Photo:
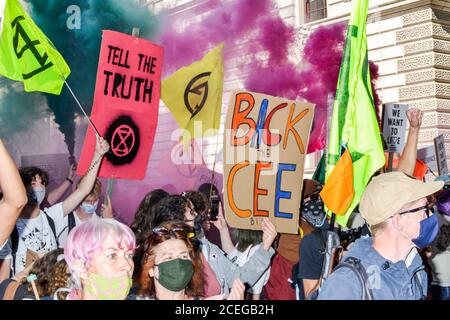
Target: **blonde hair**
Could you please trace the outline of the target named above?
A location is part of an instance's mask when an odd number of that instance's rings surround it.
[[[97,179],[96,179],[95,183],[89,194],[85,199],[89,197],[100,197],[102,190],[102,186],[101,182]],[[83,179],[83,178],[79,180],[76,186],[78,188],[80,184]]]

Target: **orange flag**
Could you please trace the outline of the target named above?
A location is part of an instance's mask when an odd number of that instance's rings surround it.
[[[321,198],[328,209],[337,215],[344,215],[352,203],[355,193],[353,185],[353,165],[351,156],[348,150],[346,150],[337,163],[327,180],[320,194]]]

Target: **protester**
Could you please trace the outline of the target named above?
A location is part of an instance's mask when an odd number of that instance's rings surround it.
[[[135,267],[134,270],[133,279],[140,275],[141,267],[141,262],[144,252],[145,247],[145,243],[149,237],[153,228],[152,224],[154,219],[154,208],[157,203],[161,200],[170,195],[162,189],[157,189],[148,193],[143,199],[139,205],[134,216],[134,220],[129,228],[134,232],[136,239],[136,249],[134,259],[134,263]]]
[[[215,221],[215,217],[211,215],[212,211],[210,207],[211,203],[211,198],[218,198],[219,202],[219,208],[223,209],[223,203],[220,198],[219,194],[220,194],[217,188],[214,184],[208,183],[202,183],[198,188],[198,192],[199,192],[206,196],[207,212],[208,219],[206,219],[202,224],[202,228],[204,232],[206,238],[212,243],[220,247],[223,251],[221,239],[225,239],[220,235],[220,231],[216,228],[218,227],[210,222]]]
[[[14,229],[17,219],[27,202],[26,190],[23,184],[19,173],[13,159],[12,159],[4,145],[2,140],[0,138],[0,187],[2,191],[2,197],[0,200],[0,259],[6,258],[3,249],[6,245],[10,235]],[[6,260],[0,260],[0,282],[9,277],[10,273],[10,263]]]
[[[44,197],[43,188],[46,183],[44,175],[34,168],[28,168],[21,171],[22,180],[26,188],[28,196],[28,202],[22,211],[7,246],[0,253],[0,259],[3,259],[2,269],[8,269],[11,267],[13,276],[23,270],[27,264],[27,256],[30,257],[39,253],[45,253],[58,248],[57,236],[65,226],[65,216],[75,209],[91,191],[94,185],[101,163],[103,157],[109,149],[109,145],[101,136],[97,141],[95,150],[90,167],[76,190],[63,201],[43,211],[39,207]]]
[[[241,267],[247,263],[253,254],[261,247],[263,234],[260,230],[233,229],[233,239],[236,244],[235,246],[228,255],[228,257],[231,261],[236,263]],[[246,291],[249,295],[251,299],[249,300],[260,300],[262,291],[264,286],[267,282],[269,278],[270,274],[270,266],[260,277],[256,283],[249,287]]]
[[[243,283],[251,286],[255,284],[261,276],[270,266],[270,260],[275,252],[271,246],[277,234],[275,227],[268,219],[263,219],[261,225],[263,233],[263,244],[241,268],[238,264],[231,262],[224,252],[218,247],[207,240],[201,233],[192,240],[196,249],[195,242],[199,242],[199,248],[201,254],[206,297],[229,293],[235,279],[240,279]],[[161,201],[155,208],[155,220],[154,225],[157,226],[164,223],[182,221],[194,229],[195,222],[200,223],[200,220],[196,220],[197,214],[192,203],[187,199],[181,196],[169,196]],[[196,230],[200,229],[197,225]]]
[[[203,192],[197,191],[188,191],[181,194],[193,204],[195,212],[198,213],[196,223],[193,224],[196,229],[197,235],[201,235],[202,237],[206,237],[205,226],[209,231],[211,224],[219,231],[220,243],[220,247],[226,254],[230,254],[233,250],[235,246],[231,238],[230,231],[227,223],[223,215],[223,210],[220,202],[218,208],[218,213],[214,220],[210,220],[210,211],[211,209],[209,205],[207,196]]]
[[[4,145],[2,140],[0,138],[0,185],[3,195],[2,199],[0,201],[0,250],[4,247],[15,225],[16,221],[27,202],[26,192],[19,173],[13,159],[12,159]]]
[[[64,266],[65,264],[63,250],[59,248],[47,253],[37,260],[28,268],[24,270],[13,278],[5,280],[0,284],[0,296],[4,300],[31,300],[35,299],[35,296],[32,285],[27,280],[28,275],[32,274],[36,276],[35,284],[39,298],[48,300],[53,298],[53,296],[57,289],[67,287],[67,281],[69,277],[67,273],[67,269],[65,269],[66,273],[59,274],[54,271],[59,270],[58,266]]]
[[[398,166],[397,167],[397,171],[401,171],[409,175],[413,175],[416,164],[417,156],[417,149],[419,134],[423,116],[423,112],[419,109],[415,108],[410,108],[412,109],[407,110],[407,116],[409,124],[409,129],[407,139],[404,148],[400,157]]]
[[[48,297],[54,300],[66,300],[67,295],[70,291],[69,286],[70,273],[69,272],[67,263],[64,258],[63,253],[56,259],[58,260],[51,270],[49,276],[49,282],[47,287],[48,291]]]
[[[134,299],[169,300],[199,300],[203,295],[203,287],[202,280],[201,259],[195,254],[193,245],[189,239],[190,235],[190,228],[183,223],[167,223],[154,228],[148,240],[140,279],[140,285],[139,296]],[[234,285],[228,298],[230,300],[242,300],[245,287],[239,280]],[[221,296],[216,298],[223,298],[222,294]]]
[[[129,227],[113,219],[91,219],[73,229],[68,238],[64,253],[67,264],[71,274],[71,291],[66,299],[73,300],[122,300],[126,298],[132,285],[132,277],[134,265],[133,258],[135,247],[135,237]]]
[[[64,225],[63,229],[59,232],[57,236],[58,242],[60,247],[64,247],[66,243],[68,235],[73,228],[78,225],[84,222],[88,221],[92,219],[99,219],[100,217],[96,212],[97,210],[102,190],[102,185],[100,181],[96,179],[94,186],[90,192],[83,200],[77,208],[64,217]],[[101,218],[113,218],[113,211],[110,198],[106,194],[106,202],[101,205]],[[81,179],[77,185],[77,189],[81,183],[82,183],[83,179]]]
[[[444,190],[436,195],[437,212],[436,215],[438,219],[439,229],[438,235],[432,246],[432,253],[429,261],[432,271],[432,281],[430,289],[431,297],[435,300],[450,300],[450,190]]]
[[[360,204],[360,212],[370,227],[373,238],[365,238],[357,240],[343,260],[351,266],[339,268],[339,265],[324,283],[318,298],[324,300],[331,299],[342,300],[377,299],[414,300],[423,299],[427,294],[427,277],[422,260],[417,251],[416,247],[423,248],[431,244],[438,232],[438,224],[436,216],[429,210],[430,206],[426,197],[440,190],[443,186],[443,182],[437,182],[423,183],[401,172],[391,172],[374,177],[364,191]]]

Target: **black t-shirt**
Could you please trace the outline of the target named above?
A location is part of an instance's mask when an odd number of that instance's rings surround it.
[[[326,230],[318,229],[305,236],[302,240],[300,246],[298,274],[297,275],[301,300],[305,299],[302,279],[319,280],[321,276],[326,244]]]
[[[17,289],[14,296],[14,300],[22,300],[26,298],[35,298],[28,292],[27,288],[27,284],[21,284]],[[3,300],[4,296],[4,295],[9,284],[15,280],[10,279],[6,279],[0,283],[0,300]]]

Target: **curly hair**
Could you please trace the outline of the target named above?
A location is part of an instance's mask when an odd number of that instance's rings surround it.
[[[48,287],[48,291],[49,295],[53,296],[58,289],[63,288],[68,288],[70,283],[70,276],[67,263],[64,259],[57,262],[52,271],[50,275],[50,281]],[[67,293],[59,292],[57,296],[58,300],[65,300]]]
[[[50,289],[54,280],[52,277],[52,273],[55,266],[58,262],[58,257],[64,253],[64,249],[59,248],[45,254],[44,256],[36,260],[34,264],[29,273],[30,274],[34,274],[37,276],[37,280],[35,282],[37,289],[38,293],[40,297],[53,295],[54,291],[51,293]],[[32,294],[33,292],[32,286],[30,282],[27,287],[28,292]],[[25,284],[28,282],[26,278],[21,281]]]
[[[154,208],[161,200],[170,195],[162,189],[157,189],[150,192],[144,197],[136,211],[134,219],[130,227],[134,233],[136,237],[136,249],[135,254],[133,259],[135,264],[135,268],[133,274],[134,280],[140,273],[140,266],[142,257],[144,253],[145,242],[148,238],[153,228],[154,217],[155,215]]]
[[[160,234],[153,232],[150,236],[147,241],[145,253],[143,259],[142,268],[138,283],[139,287],[138,294],[144,296],[156,297],[156,292],[155,287],[154,278],[149,276],[149,270],[155,266],[155,249],[162,243],[171,239],[178,239],[183,241],[188,249],[194,268],[194,273],[192,278],[185,289],[186,295],[193,297],[203,296],[203,282],[202,271],[201,252],[196,253],[188,236],[191,231],[190,227],[183,223],[166,223],[159,226],[167,230],[165,234]],[[183,229],[183,231],[175,230],[176,229]]]
[[[206,211],[209,207],[208,200],[207,196],[202,192],[193,190],[189,191],[187,191],[182,193],[181,195],[187,199],[191,201],[194,206],[196,212],[200,214],[206,212]]]
[[[165,223],[177,221],[184,221],[184,216],[186,209],[187,204],[188,206],[188,201],[185,197],[178,195],[172,195],[163,199],[155,206],[154,219],[152,227],[155,227]]]
[[[37,167],[24,167],[19,170],[22,181],[25,187],[30,186],[32,182],[36,179],[36,175],[38,175],[41,179],[42,183],[44,186],[48,186],[49,181],[49,177],[47,172]]]
[[[130,226],[131,230],[135,233],[137,245],[144,243],[150,234],[153,227],[153,222],[155,214],[153,209],[161,200],[169,195],[165,190],[161,189],[157,189],[148,193],[143,199],[139,205],[135,213],[134,220]]]

